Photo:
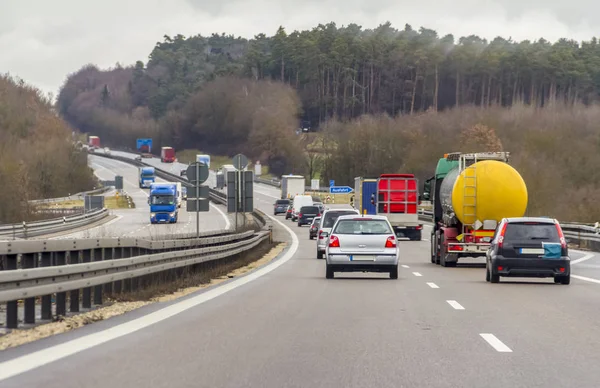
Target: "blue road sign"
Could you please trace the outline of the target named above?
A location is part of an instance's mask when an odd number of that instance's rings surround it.
[[[329,182],[329,186],[331,187],[335,186],[335,182],[334,180],[330,180]]]
[[[347,186],[331,186],[329,189],[330,194],[336,194],[349,193],[353,192],[353,189],[351,187]]]

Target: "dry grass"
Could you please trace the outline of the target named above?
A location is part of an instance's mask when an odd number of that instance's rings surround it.
[[[128,208],[135,208],[135,205],[133,201],[129,201],[128,199],[129,197],[125,195],[121,195],[117,198],[116,196],[106,196],[104,201],[105,205],[105,207],[109,209]]]
[[[278,256],[288,244],[282,243],[275,245],[264,243],[252,251],[229,260],[222,260],[224,265],[200,265],[195,269],[200,269],[200,272],[184,271],[180,277],[169,283],[152,283],[145,289],[127,294],[106,297],[108,305],[91,311],[65,318],[61,317],[57,321],[37,326],[30,329],[13,330],[9,333],[0,337],[0,350],[22,345],[31,342],[57,334],[64,333],[83,326],[129,312],[152,303],[163,302],[174,300],[211,286],[219,284],[229,279],[238,277],[256,268],[266,264]],[[258,254],[261,259],[253,260]]]

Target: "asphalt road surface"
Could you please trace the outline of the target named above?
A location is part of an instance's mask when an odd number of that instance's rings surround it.
[[[600,379],[599,325],[600,317],[600,255],[571,251],[574,275],[592,280],[573,278],[570,286],[556,285],[550,280],[502,280],[499,284],[486,283],[482,260],[473,260],[456,268],[443,268],[429,263],[429,241],[401,242],[402,264],[398,280],[391,280],[384,274],[337,274],[334,280],[325,280],[325,261],[315,259],[315,241],[308,240],[308,227],[300,228],[278,215],[277,233],[291,242],[290,247],[281,258],[256,272],[174,302],[149,306],[125,315],[0,353],[0,387],[78,388],[83,387],[328,387],[598,387]],[[279,190],[267,186],[255,185],[256,205],[270,214]]]
[[[55,237],[58,239],[109,237],[128,237],[155,238],[180,233],[191,233],[196,231],[196,219],[195,213],[187,213],[186,208],[186,202],[184,201],[179,211],[179,221],[175,224],[150,224],[149,220],[148,189],[140,189],[138,183],[138,167],[119,161],[90,155],[89,163],[99,178],[105,180],[113,180],[116,174],[124,177],[124,189],[131,197],[136,207],[132,209],[115,209],[110,212],[118,217],[113,220],[93,228]],[[231,222],[224,211],[226,208],[211,204],[209,212],[200,214],[200,230],[204,231],[224,229],[230,226]],[[157,182],[164,182],[165,180],[158,178]]]

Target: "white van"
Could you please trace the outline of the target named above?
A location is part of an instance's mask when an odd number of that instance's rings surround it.
[[[311,195],[296,195],[293,200],[292,205],[292,221],[295,222],[297,221],[297,215],[300,210],[303,206],[313,206],[313,199]]]

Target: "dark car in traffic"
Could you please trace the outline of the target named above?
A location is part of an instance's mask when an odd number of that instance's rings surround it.
[[[553,277],[555,283],[570,284],[570,260],[566,240],[558,221],[550,218],[534,217],[521,217],[517,218],[506,218],[501,221],[496,230],[489,249],[486,254],[486,281],[493,283],[498,283],[501,277],[529,277],[538,278]]]
[[[292,208],[293,206],[290,202],[290,204],[287,208],[286,212],[285,217],[286,220],[292,218]]]
[[[314,218],[310,226],[309,233],[309,239],[313,239],[316,238],[319,228],[321,217],[317,217],[315,218]]]
[[[316,206],[302,206],[297,216],[298,217],[297,222],[298,227],[301,227],[303,225],[310,225],[315,217],[317,217],[321,215],[320,207]]]
[[[281,200],[277,200],[274,204],[274,215],[277,215],[282,213],[286,213],[288,208],[290,205],[290,200],[288,199],[279,199]]]

